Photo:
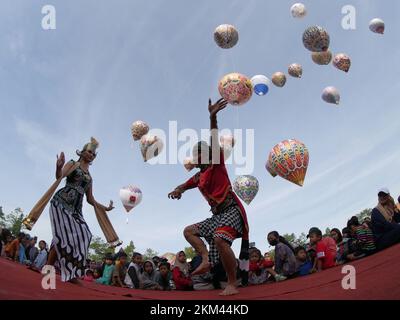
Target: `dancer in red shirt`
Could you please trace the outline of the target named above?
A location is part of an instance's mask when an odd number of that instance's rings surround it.
[[[228,285],[220,295],[230,295],[237,294],[236,281],[237,262],[234,253],[231,248],[232,242],[237,238],[242,237],[242,241],[240,257],[240,267],[242,271],[242,283],[247,284],[248,260],[248,234],[249,230],[245,211],[240,201],[233,191],[225,165],[223,152],[219,145],[217,119],[217,113],[226,107],[227,101],[220,99],[213,105],[209,99],[209,105],[211,137],[211,147],[205,142],[199,142],[193,151],[193,158],[200,171],[185,183],[177,187],[168,196],[173,199],[179,199],[186,190],[197,187],[210,205],[213,216],[203,221],[185,228],[184,235],[187,240],[202,257],[202,263],[192,274],[199,274],[207,272],[221,260],[228,277]],[[205,238],[209,245],[209,252],[201,238]]]

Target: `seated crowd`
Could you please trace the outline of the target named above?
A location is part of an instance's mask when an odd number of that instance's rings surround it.
[[[337,228],[332,229],[329,235],[324,236],[319,228],[313,226],[309,231],[307,237],[310,241],[304,246],[294,247],[276,231],[269,232],[267,236],[268,243],[275,248],[272,256],[268,253],[262,254],[260,250],[254,247],[249,249],[249,262],[248,285],[257,285],[274,281],[281,281],[322,271],[335,266],[368,256],[400,242],[400,206],[396,205],[387,188],[383,188],[378,191],[378,204],[372,211],[371,216],[360,221],[355,215],[348,220],[346,227],[341,230]],[[117,254],[109,254],[104,257],[101,264],[88,260],[83,280],[120,287],[149,290],[206,290],[223,288],[227,279],[226,274],[221,264],[214,266],[210,272],[199,275],[190,275],[202,262],[201,255],[196,255],[189,263],[184,251],[178,252],[172,265],[165,258],[155,257],[144,261],[142,254],[135,251],[129,261],[127,254],[121,249]],[[1,230],[1,255],[39,270],[46,264],[48,249],[45,241],[41,240],[36,248],[37,238],[31,238],[28,234],[21,233],[14,239],[8,230]],[[238,282],[240,282],[240,273],[238,268]]]

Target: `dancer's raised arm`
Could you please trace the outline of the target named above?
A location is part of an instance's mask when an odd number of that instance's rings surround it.
[[[219,148],[218,130],[217,117],[217,113],[223,109],[227,106],[228,102],[222,98],[221,98],[214,104],[213,105],[210,98],[209,101],[208,108],[210,115],[210,139],[211,139],[210,143],[211,149],[214,155],[214,145],[218,147],[218,153],[215,153],[219,155]]]

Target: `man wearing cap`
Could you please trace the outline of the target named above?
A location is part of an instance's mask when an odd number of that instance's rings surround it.
[[[310,244],[316,247],[316,258],[314,264],[313,272],[318,271],[318,272],[332,267],[336,265],[336,261],[337,249],[336,243],[334,239],[330,237],[322,237],[322,233],[320,229],[316,227],[314,227],[309,230],[309,232],[307,236],[310,240]]]
[[[394,200],[391,196],[388,188],[382,188],[378,190],[378,205],[372,210],[371,217],[371,227],[374,234],[375,239],[378,250],[381,250],[400,242],[400,214],[397,209]]]

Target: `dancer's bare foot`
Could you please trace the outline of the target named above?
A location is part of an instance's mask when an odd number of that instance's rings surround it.
[[[192,275],[197,275],[206,273],[210,271],[211,267],[210,263],[207,261],[203,261],[199,266],[193,273],[192,271]]]
[[[239,292],[234,285],[230,285],[228,284],[224,290],[218,295],[222,296],[226,296],[238,294]]]

